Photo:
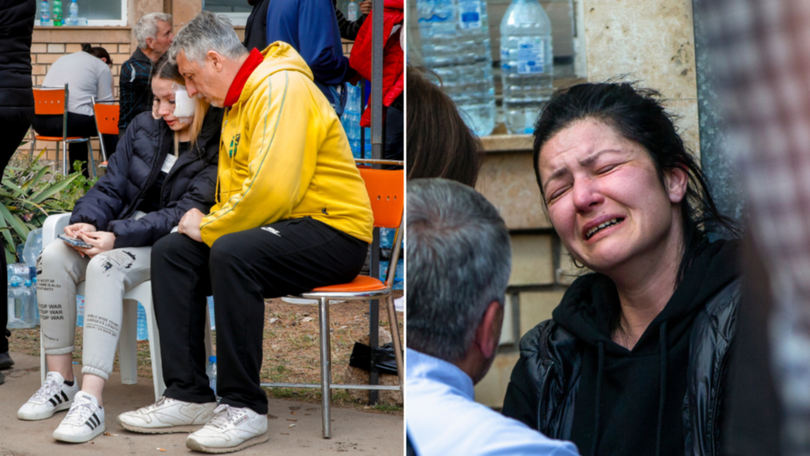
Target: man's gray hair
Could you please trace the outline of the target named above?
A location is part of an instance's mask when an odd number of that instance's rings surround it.
[[[459,361],[471,347],[477,329],[489,304],[495,300],[503,305],[511,268],[511,251],[509,234],[504,222],[493,205],[471,187],[446,179],[416,179],[407,183],[407,278],[407,344],[409,348],[451,362]]]
[[[148,37],[155,39],[158,32],[158,22],[163,21],[171,24],[172,16],[165,13],[155,12],[144,15],[133,27],[133,33],[140,49],[146,49],[148,45],[146,41]]]
[[[207,11],[201,11],[198,15],[183,27],[176,35],[172,44],[169,49],[169,58],[172,63],[176,62],[177,56],[181,50],[185,52],[185,58],[204,66],[207,53],[212,50],[230,59],[235,60],[248,52],[239,39],[230,20],[223,16],[217,15]]]

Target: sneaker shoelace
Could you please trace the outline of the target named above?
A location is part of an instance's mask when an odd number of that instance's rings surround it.
[[[82,397],[82,398],[73,403],[62,423],[78,426],[85,424],[91,415],[96,411],[97,407],[88,399]]]
[[[47,377],[45,381],[39,390],[32,396],[31,401],[38,402],[44,402],[50,399],[60,391],[60,385],[55,379],[51,377]]]
[[[219,429],[223,429],[246,413],[241,408],[234,408],[227,404],[219,404],[214,411],[215,417],[207,424]]]

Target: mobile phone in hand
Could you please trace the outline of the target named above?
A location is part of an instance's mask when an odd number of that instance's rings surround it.
[[[93,246],[78,238],[68,236],[64,234],[59,234],[57,237],[70,245],[85,249],[89,249],[93,248]]]

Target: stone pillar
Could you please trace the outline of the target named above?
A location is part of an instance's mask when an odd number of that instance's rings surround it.
[[[621,76],[630,81],[638,81],[641,86],[656,89],[668,100],[666,106],[670,112],[679,116],[678,124],[682,136],[690,149],[699,156],[699,140],[693,16],[691,0],[583,0],[584,17],[585,49],[587,56],[587,79],[591,82],[600,82]]]

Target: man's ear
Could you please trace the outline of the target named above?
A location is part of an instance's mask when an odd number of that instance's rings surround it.
[[[488,305],[476,333],[476,344],[485,358],[490,359],[495,356],[499,343],[504,314],[504,309],[502,305],[495,300]]]
[[[154,48],[155,39],[151,37],[147,37],[146,40],[147,49],[154,50],[155,46]]]
[[[224,66],[223,56],[217,52],[212,50],[209,50],[206,55],[214,69],[218,72],[221,72]]]

